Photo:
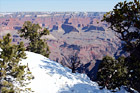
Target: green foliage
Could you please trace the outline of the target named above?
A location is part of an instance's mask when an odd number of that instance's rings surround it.
[[[101,89],[105,87],[108,87],[106,88],[114,91],[115,91],[116,87],[117,88],[119,89],[122,85],[127,85],[127,82],[129,81],[125,80],[125,79],[127,75],[128,71],[127,70],[127,65],[126,67],[124,60],[126,59],[123,57],[121,57],[116,60],[111,57],[107,56],[105,57],[104,57],[100,65],[99,65],[97,77],[97,81],[100,86],[102,86]]]
[[[121,85],[125,85],[127,83],[126,87],[131,87],[139,91],[140,92],[139,86],[140,86],[140,52],[140,4],[139,0],[135,0],[132,2],[126,2],[126,1],[118,3],[114,8],[113,11],[111,11],[105,14],[103,18],[103,21],[110,23],[110,28],[117,33],[118,33],[118,37],[123,41],[123,50],[128,52],[129,54],[130,52],[130,56],[126,58],[125,63],[127,66],[127,77],[125,78],[122,77],[121,80],[122,78],[124,82],[127,81],[127,82]],[[104,65],[106,65],[105,63]],[[112,69],[114,69],[113,67]],[[111,81],[110,83],[112,83]]]
[[[134,2],[128,2],[128,4],[125,0],[125,2],[121,2],[116,5],[113,10],[114,11],[109,12],[106,14],[104,16],[103,20],[109,23],[110,23],[110,28],[119,34],[119,38],[124,41],[125,45],[124,46],[124,50],[125,50],[131,53],[132,52],[136,50],[139,45],[140,41],[140,24],[139,26],[140,22],[140,4],[138,0],[134,0]]]
[[[0,40],[0,49],[1,47],[2,51],[0,51],[0,92],[3,93],[20,93],[20,91],[24,91],[23,87],[24,87],[28,84],[23,81],[28,80],[30,80],[25,77],[30,77],[32,73],[28,74],[29,72],[26,65],[20,65],[22,64],[18,62],[22,60],[20,59],[26,59],[26,54],[24,52],[25,50],[23,42],[22,42],[18,45],[12,45],[11,43],[10,34],[8,34],[2,38],[4,39],[2,40]]]
[[[41,54],[47,57],[49,57],[50,52],[49,47],[47,44],[45,39],[40,39],[43,37],[41,36],[48,35],[49,35],[49,30],[45,28],[45,30],[44,28],[42,32],[41,30],[43,29],[37,24],[33,24],[29,21],[26,21],[23,25],[22,29],[18,31],[20,32],[18,33],[22,34],[20,36],[25,38],[26,39],[30,41],[29,46],[28,45],[27,50],[33,52]]]
[[[127,86],[131,87],[135,89],[140,92],[140,86],[139,88],[140,84],[140,63],[139,59],[136,58],[138,57],[132,56],[128,57],[127,60],[128,70],[129,72],[127,76],[127,80],[129,80],[129,82]]]

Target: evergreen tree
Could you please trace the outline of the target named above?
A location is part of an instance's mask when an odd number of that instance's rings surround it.
[[[45,39],[40,39],[43,37],[41,36],[48,35],[49,35],[49,30],[45,28],[46,29],[41,30],[43,29],[37,24],[33,24],[29,21],[25,21],[25,23],[23,25],[22,29],[19,30],[20,35],[21,34],[20,36],[25,38],[26,39],[30,41],[28,47],[27,45],[27,50],[33,52],[41,54],[47,57],[49,57],[50,52],[49,47],[47,44]]]
[[[100,65],[99,65],[97,77],[97,81],[99,85],[100,87],[101,85],[101,89],[105,88],[106,86],[108,90],[109,89],[113,91],[116,91],[116,88],[121,89],[119,88],[123,85],[127,85],[127,82],[129,82],[125,79],[127,75],[128,71],[127,72],[127,67],[125,63],[125,58],[123,57],[119,57],[116,61],[114,58],[108,56],[104,57]]]
[[[121,76],[121,82],[125,82],[120,85],[126,85],[127,87],[131,87],[139,91],[140,93],[140,87],[139,89],[140,83],[140,24],[140,5],[139,0],[135,0],[130,2],[123,1],[125,2],[120,2],[114,7],[113,11],[111,11],[105,14],[103,20],[109,23],[110,23],[110,28],[117,33],[118,33],[118,37],[123,41],[123,50],[127,51],[130,55],[130,56],[125,59],[125,63],[127,71],[126,77],[123,77],[123,74],[119,74],[117,75]],[[123,67],[121,63],[118,68],[122,66]],[[109,65],[107,64],[102,64],[105,65]],[[110,68],[114,69],[113,67]],[[112,83],[114,82],[109,82]],[[119,81],[118,83],[120,83]],[[118,79],[118,76],[117,77]]]
[[[19,42],[21,43],[18,45],[12,45],[11,43],[10,34],[8,34],[2,38],[4,39],[2,40],[0,40],[0,49],[1,47],[0,56],[0,93],[20,93],[22,91],[30,91],[31,93],[31,89],[30,88],[26,88],[26,89],[22,87],[24,87],[30,82],[25,82],[25,80],[30,80],[31,78],[31,71],[30,73],[27,69],[27,66],[25,65],[20,65],[22,64],[18,61],[22,61],[21,60],[26,58],[26,54],[24,52],[25,50],[23,42]]]
[[[109,23],[110,23],[110,28],[114,31],[118,33],[118,37],[123,41],[124,41],[124,45],[123,49],[128,52],[132,55],[132,54],[136,56],[136,57],[140,59],[139,57],[140,53],[138,50],[140,50],[140,24],[139,26],[140,22],[140,5],[139,0],[134,0],[134,2],[128,2],[128,4],[125,0],[125,2],[121,2],[116,5],[113,10],[114,11],[109,12],[106,14],[104,16],[103,20]]]

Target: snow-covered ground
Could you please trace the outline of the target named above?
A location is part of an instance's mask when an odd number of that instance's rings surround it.
[[[33,91],[35,91],[35,93],[110,93],[110,91],[106,89],[100,90],[98,84],[95,82],[90,81],[90,79],[84,74],[75,73],[71,73],[71,70],[65,67],[64,67],[57,63],[41,55],[29,52],[26,52],[28,58],[21,61],[23,64],[27,64],[27,62],[30,69],[30,70],[35,78],[33,79],[28,87],[32,88]],[[121,93],[128,93],[123,89],[122,89],[118,92]]]

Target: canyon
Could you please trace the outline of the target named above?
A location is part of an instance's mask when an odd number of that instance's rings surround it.
[[[103,15],[106,13],[102,12],[15,12],[13,13],[0,13],[0,38],[1,38],[7,33],[12,33],[13,43],[17,44],[21,41],[24,41],[25,45],[26,46],[28,42],[24,39],[19,37],[19,35],[17,32],[22,26],[25,21],[30,21],[33,23],[38,24],[43,28],[48,28],[50,31],[50,35],[48,36],[43,37],[43,38],[48,39],[47,42],[50,48],[51,53],[49,58],[59,63],[64,63],[68,64],[67,60],[64,58],[70,58],[68,57],[74,55],[75,52],[78,52],[78,56],[80,57],[80,61],[81,65],[77,68],[78,72],[82,73],[86,73],[92,80],[96,79],[96,74],[100,61],[103,57],[107,55],[115,57],[117,57],[126,54],[122,51],[121,50],[121,46],[122,44],[118,37],[117,37],[115,32],[108,28],[110,26],[106,22],[102,22]]]

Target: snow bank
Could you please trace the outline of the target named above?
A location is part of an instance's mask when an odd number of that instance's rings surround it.
[[[22,60],[23,65],[28,63],[29,68],[35,78],[35,79],[32,80],[29,86],[36,93],[110,93],[110,91],[106,89],[100,90],[98,84],[95,82],[90,81],[90,79],[84,74],[75,73],[71,73],[71,70],[67,68],[62,66],[59,64],[55,62],[50,60],[51,59],[45,58],[45,57],[38,54],[33,53],[29,52],[26,52],[27,56],[27,59]],[[118,92],[120,93],[124,93],[127,92],[122,89],[122,90]]]
[[[0,50],[1,51],[2,51],[1,47]]]

